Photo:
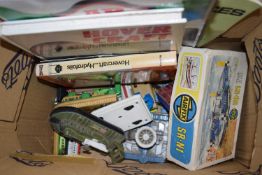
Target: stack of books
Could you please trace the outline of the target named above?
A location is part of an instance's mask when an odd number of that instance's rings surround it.
[[[40,61],[36,66],[36,76],[41,80],[64,87],[68,93],[74,92],[74,95],[65,97],[63,101],[58,103],[57,107],[63,105],[77,106],[88,110],[104,106],[122,99],[128,98],[139,93],[146,103],[148,109],[152,112],[162,112],[164,108],[159,109],[156,103],[156,99],[151,84],[168,83],[173,82],[175,77],[177,61],[177,51],[179,51],[182,43],[186,19],[182,17],[183,9],[180,2],[173,3],[167,2],[166,3],[157,1],[149,6],[147,1],[134,2],[122,1],[102,1],[98,3],[94,3],[77,4],[78,7],[62,13],[36,15],[27,17],[25,13],[21,14],[21,19],[13,21],[6,21],[0,24],[2,38],[37,57]],[[67,154],[74,155],[79,154],[80,145],[74,142],[69,141],[55,133],[54,142],[54,154]],[[99,103],[105,101],[109,96],[112,100],[107,103]],[[132,93],[125,91],[132,88]],[[165,160],[164,151],[161,159]],[[20,20],[23,18],[34,18],[32,19]],[[93,99],[99,99],[94,103]],[[81,15],[84,9],[85,14]]]
[[[156,6],[150,8],[138,3],[137,8],[134,9],[104,12],[105,7],[94,3],[92,5],[93,9],[97,7],[95,14],[73,15],[55,17],[10,21],[3,22],[0,26],[1,28],[1,37],[7,41],[27,51],[37,57],[41,60],[36,69],[36,74],[39,78],[61,85],[68,87],[83,87],[92,86],[111,85],[115,83],[133,83],[154,82],[172,80],[176,66],[176,51],[180,49],[183,37],[184,28],[186,21],[182,16],[183,8],[171,6],[164,7]],[[123,4],[123,2],[118,2],[118,5]],[[117,5],[116,0],[113,5]],[[134,4],[128,6],[134,7]]]

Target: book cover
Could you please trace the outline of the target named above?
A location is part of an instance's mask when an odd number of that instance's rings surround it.
[[[181,46],[186,19],[182,18],[183,8],[165,8],[159,9],[132,11],[127,11],[116,13],[105,13],[89,15],[71,16],[48,18],[14,21],[8,21],[0,23],[0,34],[3,39],[21,48],[42,59],[50,59],[62,57],[67,57],[93,55],[104,54],[121,54],[142,53],[156,51],[178,50]]]
[[[36,76],[40,79],[48,81],[57,84],[72,88],[77,87],[99,86],[108,85],[112,85],[116,83],[127,84],[135,83],[154,82],[173,80],[174,78],[176,67],[176,54],[175,50],[170,52],[161,52],[142,54],[136,54],[117,56],[107,57],[88,59],[81,59],[66,61],[48,62],[40,63],[36,65]]]
[[[164,0],[160,1],[156,0],[141,0],[137,1],[135,0],[131,1],[127,0],[85,0],[87,1],[79,0],[69,0],[63,1],[63,3],[59,0],[48,1],[44,0],[28,0],[24,1],[16,0],[10,1],[0,1],[0,18],[8,21],[15,20],[29,19],[42,18],[63,16],[82,15],[89,15],[103,13],[111,13],[127,11],[142,10],[146,10],[161,8],[178,8],[182,6],[182,0]]]

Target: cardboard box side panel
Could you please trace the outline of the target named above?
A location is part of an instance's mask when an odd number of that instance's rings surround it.
[[[52,142],[53,137],[53,133],[51,128],[49,122],[45,122],[39,121],[40,122],[29,120],[21,120],[18,124],[18,128],[17,133],[18,137],[21,147],[22,150],[24,150],[32,152],[41,153],[52,154],[53,140]]]
[[[257,122],[256,133],[254,141],[255,141],[255,146],[253,154],[253,158],[251,162],[251,167],[252,169],[256,169],[258,166],[262,165],[262,133],[262,102],[261,98],[258,104],[258,117]],[[260,60],[262,60],[262,57],[260,57]],[[262,73],[260,70],[260,74],[262,75]],[[262,93],[262,92],[260,88],[260,93]],[[261,38],[260,41],[262,38],[262,37],[259,38]],[[262,51],[261,48],[260,51]],[[259,87],[261,88],[261,86]]]
[[[4,157],[9,156],[10,153],[14,152],[19,149],[20,149],[20,145],[18,139],[17,134],[15,131],[15,123],[3,122],[1,120],[0,125],[0,144],[1,142],[0,151],[0,159]],[[1,170],[0,172],[2,172]]]
[[[49,114],[53,107],[53,101],[55,97],[56,91],[55,89],[48,86],[39,82],[38,82],[37,78],[33,75],[30,82],[25,100],[17,126],[17,132],[18,138],[21,144],[21,149],[28,151],[44,153],[52,153],[52,140],[53,134],[48,120],[49,118]]]
[[[49,111],[50,113],[54,105],[54,100],[56,96],[56,89],[49,86],[38,81],[34,74],[33,75],[30,82],[24,104],[21,112],[20,119],[21,120],[31,120],[44,121],[48,121]]]
[[[212,41],[206,45],[204,46],[207,48],[211,49],[228,50],[239,51],[243,51],[241,47],[241,43],[240,39],[234,39],[220,38],[216,38],[216,39]]]
[[[16,49],[8,44],[0,40],[1,45],[0,46],[1,59],[0,66],[0,74],[1,78],[0,89],[1,98],[4,99],[1,104],[0,109],[0,120],[7,121],[15,121],[19,115],[20,111],[22,105],[26,90],[32,71],[32,60],[30,56],[20,50]]]
[[[90,174],[95,175],[116,174],[116,175],[120,173],[114,172],[116,173],[109,173],[113,171],[107,168],[104,161],[101,161],[95,160],[90,163],[86,163],[86,162],[81,163],[75,162],[71,160],[52,161],[38,161],[38,166],[36,165],[26,165],[13,159],[9,158],[5,158],[5,159],[0,160],[0,172],[4,172],[5,175],[13,175],[17,174],[22,175],[29,175],[27,174],[34,175],[69,175],[73,174],[82,175]]]
[[[0,130],[1,134],[3,132],[11,132],[15,131],[16,127],[16,123],[12,122],[0,121]]]
[[[254,169],[258,167],[258,166],[262,164],[262,158],[261,154],[262,150],[262,101],[262,80],[261,82],[262,74],[262,24],[261,24],[244,39],[249,59],[250,65],[250,71],[252,75],[253,85],[256,97],[256,103],[252,104],[257,107],[257,115],[258,113],[257,122],[256,133],[254,141],[255,141],[255,145],[251,162],[251,168]]]
[[[119,165],[124,165],[129,166],[136,167],[145,171],[146,172],[150,172],[154,175],[155,172],[155,174],[164,175],[177,175],[175,174],[184,175],[212,175],[231,174],[228,172],[246,171],[246,168],[242,165],[240,164],[236,161],[231,160],[220,164],[199,170],[193,171],[189,171],[173,163],[157,164],[148,164],[130,163],[126,164],[122,163]],[[131,171],[130,174],[132,174]]]
[[[262,165],[262,126],[261,128],[262,124],[262,111],[261,106],[259,112],[258,110],[258,115],[257,128],[255,138],[255,147],[253,153],[253,157],[252,159],[250,168],[254,170],[258,168],[258,167]]]
[[[44,161],[44,166],[40,167],[36,166],[27,166],[10,158],[0,159],[0,172],[5,172],[5,175],[11,175],[15,174],[24,175],[30,174],[31,175],[63,175],[61,174],[68,175],[72,174],[83,175],[90,174],[87,172],[92,172],[92,175],[114,175],[125,174],[132,175],[137,174],[160,175],[178,174],[181,175],[192,175],[196,174],[201,175],[214,175],[229,174],[233,172],[246,172],[247,169],[235,161],[231,161],[208,168],[200,170],[196,172],[186,170],[172,163],[160,164],[142,164],[129,162],[115,165],[106,164],[103,160],[96,160],[89,162],[83,161],[83,162],[68,160],[63,160],[63,158],[49,161]]]
[[[256,105],[254,105],[256,100],[252,83],[252,79],[250,71],[247,77],[246,86],[243,103],[242,113],[240,121],[239,131],[237,144],[236,149],[236,158],[244,165],[248,167],[249,167],[252,156],[252,154],[254,146],[254,141],[256,128],[257,116],[256,109]]]

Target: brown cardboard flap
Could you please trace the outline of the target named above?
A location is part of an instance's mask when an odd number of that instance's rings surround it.
[[[258,112],[259,116],[258,117],[257,126],[257,130],[255,140],[255,147],[253,153],[253,158],[251,162],[251,169],[257,169],[255,168],[259,165],[262,165],[262,112],[261,105],[260,103],[260,108]]]
[[[4,173],[6,175],[17,175],[15,174],[24,175],[61,175],[73,175],[71,174],[80,175],[85,175],[89,174],[96,175],[101,175],[106,174],[105,172],[107,171],[106,167],[101,166],[99,165],[104,164],[104,162],[97,160],[94,165],[94,163],[92,162],[88,163],[80,163],[77,161],[72,163],[63,161],[55,161],[37,160],[21,159],[5,158],[0,161],[0,172]]]
[[[14,49],[13,47],[4,42],[0,41],[1,45],[0,46],[1,59],[0,66],[0,74],[1,78],[0,89],[1,100],[0,111],[0,120],[5,121],[14,121],[19,115],[20,110],[22,105],[25,94],[26,89],[29,81],[32,70],[32,60],[30,56],[19,50]]]
[[[36,174],[37,175],[63,175],[69,175],[73,174],[82,175],[90,174],[95,175],[138,175],[142,174],[153,175],[172,175],[176,174],[183,175],[190,175],[194,174],[203,175],[208,175],[235,174],[239,174],[249,171],[244,167],[235,161],[230,161],[211,167],[196,171],[189,171],[176,165],[172,163],[158,164],[152,164],[126,163],[114,164],[114,165],[106,163],[105,161],[96,159],[78,160],[79,158],[65,160],[65,157],[49,156],[42,155],[38,155],[34,158],[29,156],[19,157],[13,155],[11,156],[15,158],[7,158],[0,160],[0,172],[4,172],[5,175],[15,175],[13,174],[25,175],[29,174],[32,175]]]
[[[252,104],[257,107],[257,116],[258,114],[256,125],[256,133],[254,141],[254,147],[253,156],[251,162],[251,168],[253,169],[257,167],[258,165],[262,164],[262,89],[262,37],[262,24],[261,24],[245,38],[245,43],[247,51],[250,64],[250,70],[252,77],[252,84],[254,88],[256,97],[256,103]]]
[[[53,133],[50,126],[49,121],[49,114],[53,107],[53,103],[56,93],[55,89],[39,82],[38,81],[34,74],[32,76],[21,112],[17,125],[17,133],[22,149],[33,152],[43,153],[47,153],[52,154],[52,147],[53,143],[52,141]]]
[[[20,120],[23,120],[48,121],[49,114],[53,108],[54,104],[54,100],[56,96],[56,89],[49,86],[38,81],[34,73],[33,74],[31,78],[24,104],[23,105],[22,112],[21,110]]]
[[[232,27],[222,35],[223,37],[232,38],[242,38],[250,32],[258,25],[262,22],[262,8],[255,11],[242,20],[238,23]]]
[[[217,38],[210,42],[206,45],[204,47],[211,49],[227,50],[240,51],[242,51],[241,44],[241,40],[239,39],[232,39],[217,37],[219,38]]]

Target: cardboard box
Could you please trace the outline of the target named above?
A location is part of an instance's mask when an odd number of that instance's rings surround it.
[[[38,82],[34,74],[30,79],[30,83],[24,88],[26,68],[20,73],[15,84],[7,90],[2,82],[0,84],[1,104],[0,139],[1,144],[0,148],[0,174],[13,175],[17,174],[22,175],[49,175],[72,174],[84,175],[88,174],[97,175],[105,174],[110,175],[126,174],[130,175],[141,174],[159,175],[170,174],[190,175],[195,174],[208,175],[212,174],[216,175],[227,174],[259,174],[261,171],[262,157],[261,151],[262,146],[261,142],[262,134],[261,121],[262,123],[261,111],[262,107],[261,102],[256,100],[255,91],[256,84],[253,78],[253,72],[257,71],[261,74],[261,69],[257,70],[261,58],[256,62],[253,50],[254,41],[261,38],[261,25],[247,35],[245,40],[249,59],[252,64],[250,64],[249,75],[247,81],[239,130],[238,141],[236,151],[236,159],[224,162],[220,164],[200,170],[194,171],[189,171],[173,163],[157,164],[139,164],[138,162],[126,161],[120,164],[114,165],[107,164],[98,154],[97,159],[89,158],[72,158],[52,156],[52,139],[53,133],[48,122],[48,116],[53,106],[53,100],[56,93],[56,89]],[[4,73],[4,69],[16,54],[17,50],[6,44],[1,43],[1,49],[0,74],[2,79]],[[18,150],[23,150],[40,154],[12,154]],[[5,106],[1,105],[6,102]],[[261,87],[259,91],[261,94]]]
[[[190,170],[194,170],[199,169],[216,164],[234,157],[239,123],[240,119],[247,72],[247,62],[245,52],[226,51],[196,48],[183,47],[179,56],[178,68],[172,94],[169,123],[169,139],[167,155],[168,159]]]

